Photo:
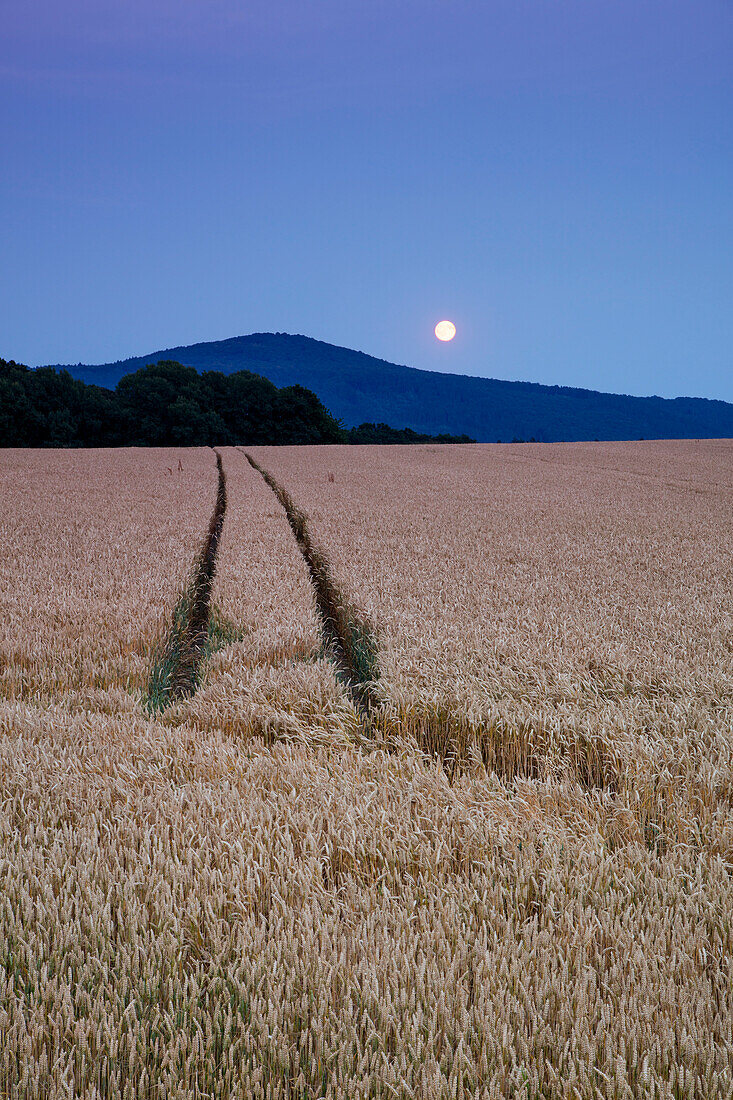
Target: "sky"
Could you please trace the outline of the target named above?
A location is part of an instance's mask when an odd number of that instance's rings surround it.
[[[628,393],[733,398],[733,0],[124,0],[0,0],[0,356],[27,363],[101,363],[174,346],[262,331],[300,333],[420,368]],[[438,343],[432,327],[447,317],[459,330],[452,343]]]

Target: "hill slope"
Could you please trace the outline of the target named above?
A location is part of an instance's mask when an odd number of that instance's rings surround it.
[[[534,437],[546,441],[560,440],[717,437],[733,437],[733,404],[696,398],[631,397],[582,389],[436,373],[401,366],[358,352],[302,336],[279,333],[258,333],[231,339],[170,348],[104,366],[65,366],[74,377],[112,389],[123,375],[159,360],[175,360],[199,370],[217,370],[226,374],[245,369],[269,378],[279,388],[297,383],[315,392],[332,413],[350,426],[371,420],[426,433],[466,433],[482,442]]]

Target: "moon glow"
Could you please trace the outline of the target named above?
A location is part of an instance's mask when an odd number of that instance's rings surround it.
[[[456,327],[450,320],[441,320],[436,325],[434,331],[437,338],[442,341],[445,342],[452,340],[456,334]]]

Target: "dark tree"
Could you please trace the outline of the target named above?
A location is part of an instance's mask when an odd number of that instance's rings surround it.
[[[148,365],[122,377],[113,391],[75,379],[68,371],[49,368],[33,369],[0,359],[0,447],[199,446],[364,443],[474,442],[466,436],[430,436],[381,424],[367,424],[345,431],[316,395],[298,384],[278,389],[271,381],[245,370],[227,375],[211,369],[202,373],[170,360]]]

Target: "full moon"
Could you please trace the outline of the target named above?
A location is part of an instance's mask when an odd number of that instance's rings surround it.
[[[456,327],[450,320],[441,320],[436,325],[434,330],[436,337],[440,340],[445,342],[453,339],[456,333]]]

